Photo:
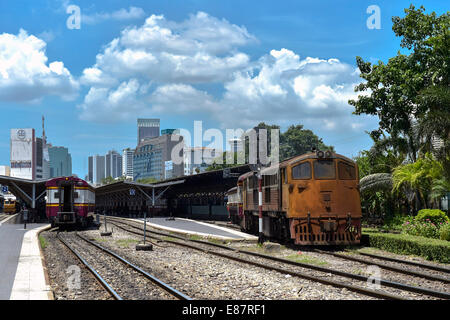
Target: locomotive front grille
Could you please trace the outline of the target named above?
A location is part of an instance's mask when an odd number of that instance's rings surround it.
[[[351,244],[360,243],[360,229],[353,225],[347,229],[347,223],[339,223],[338,220],[330,220],[318,221],[315,219],[310,219],[316,221],[312,221],[309,225],[304,221],[297,220],[291,227],[291,234],[292,234],[296,244],[305,245],[324,245],[332,243],[335,244]]]

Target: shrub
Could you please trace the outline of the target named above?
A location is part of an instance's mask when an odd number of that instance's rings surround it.
[[[424,209],[420,210],[415,218],[415,221],[420,222],[425,222],[430,221],[436,225],[440,225],[438,224],[443,223],[449,222],[449,219],[446,214],[442,211],[438,209]]]
[[[421,256],[427,259],[446,263],[450,263],[450,242],[435,239],[431,239],[423,237],[404,234],[369,233],[369,240],[370,246],[396,253],[403,254],[412,254]]]
[[[431,222],[432,221],[420,222],[408,222],[408,221],[403,224],[402,229],[403,232],[410,235],[421,236],[429,238],[434,238],[439,239],[439,234],[440,226]]]
[[[450,241],[450,223],[446,223],[442,224],[439,231],[440,237],[441,240],[445,240]]]

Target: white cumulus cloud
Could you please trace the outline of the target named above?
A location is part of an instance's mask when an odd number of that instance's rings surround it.
[[[55,61],[48,64],[48,59],[45,52],[46,42],[33,35],[29,35],[26,31],[21,29],[18,35],[10,34],[6,33],[0,34],[0,100],[22,102],[35,102],[47,95],[54,95],[59,96],[66,100],[71,100],[75,98],[77,94],[79,86],[78,82],[73,78],[69,70],[65,68],[63,62]]]
[[[142,26],[127,28],[121,32],[120,36],[109,43],[102,52],[97,55],[95,65],[91,67],[102,71],[103,77],[113,77],[117,79],[125,79],[131,77],[138,77],[157,82],[184,82],[188,83],[219,82],[232,78],[232,73],[247,66],[250,58],[245,54],[237,51],[237,47],[255,40],[244,27],[239,27],[224,20],[220,20],[205,13],[200,12],[195,15],[191,15],[187,20],[179,23],[166,20],[163,16],[151,15]]]

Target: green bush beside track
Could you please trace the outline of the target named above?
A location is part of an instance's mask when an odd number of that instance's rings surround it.
[[[433,239],[417,236],[413,236],[405,234],[400,234],[378,233],[371,232],[369,233],[365,233],[369,238],[370,246],[391,252],[401,254],[411,254],[424,257],[428,260],[438,261],[444,263],[450,263],[450,242],[443,240]]]

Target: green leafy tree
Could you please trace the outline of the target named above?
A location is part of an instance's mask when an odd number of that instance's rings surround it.
[[[334,151],[334,147],[325,145],[322,140],[310,130],[306,129],[303,129],[303,125],[291,125],[280,137],[280,160],[284,160],[295,156],[310,152],[314,148],[325,151],[326,150]]]
[[[399,51],[395,57],[389,59],[387,64],[380,62],[374,65],[365,61],[360,57],[355,58],[361,74],[360,75],[365,81],[355,88],[355,92],[364,92],[364,95],[359,95],[357,100],[349,100],[349,104],[355,106],[354,114],[363,114],[378,115],[380,128],[371,132],[371,136],[378,141],[385,131],[393,144],[403,148],[410,160],[414,162],[417,160],[423,141],[417,137],[416,123],[431,113],[439,111],[449,116],[448,110],[443,110],[441,103],[434,109],[426,102],[430,96],[430,88],[439,87],[448,90],[449,82],[450,54],[449,56],[450,40],[449,34],[450,20],[449,12],[437,17],[436,13],[426,14],[424,6],[416,9],[412,4],[409,9],[405,9],[406,17],[393,17],[393,30],[397,37],[401,37],[401,47],[406,50],[408,54],[404,54]]]

